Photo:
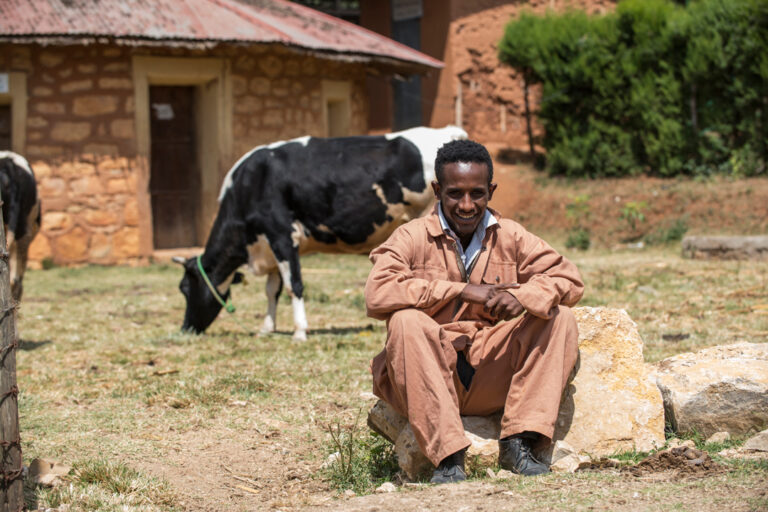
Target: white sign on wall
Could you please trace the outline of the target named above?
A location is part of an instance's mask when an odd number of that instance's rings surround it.
[[[422,0],[392,0],[392,11],[393,21],[402,21],[417,18],[421,18],[423,14]]]
[[[170,120],[174,119],[174,112],[171,104],[163,103],[155,103],[151,105],[155,112],[156,119],[161,120]]]
[[[0,93],[8,93],[9,91],[9,77],[8,73],[0,73]]]

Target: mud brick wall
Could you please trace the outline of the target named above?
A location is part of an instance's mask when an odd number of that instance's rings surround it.
[[[440,106],[454,105],[461,83],[462,124],[472,138],[485,142],[504,142],[510,147],[525,151],[528,141],[522,77],[513,69],[500,63],[498,56],[498,44],[503,36],[506,24],[525,10],[542,15],[549,9],[561,12],[568,9],[579,9],[595,15],[609,12],[615,8],[616,0],[532,0],[524,2],[512,2],[497,0],[484,0],[482,7],[471,3],[456,2],[454,18],[450,25],[447,46],[449,54],[445,58],[449,63],[440,81],[449,81],[450,87],[441,87],[442,95],[437,98]],[[540,88],[533,88],[529,101],[534,112],[540,98]],[[540,134],[540,129],[534,120],[534,134]],[[448,117],[443,114],[441,120]]]

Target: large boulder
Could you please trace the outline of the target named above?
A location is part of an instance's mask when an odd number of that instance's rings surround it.
[[[643,343],[634,324],[625,311],[605,308],[575,308],[574,313],[579,324],[579,345],[580,355],[574,375],[563,396],[553,443],[540,448],[539,456],[548,462],[555,462],[562,450],[556,450],[556,446],[568,446],[567,455],[585,454],[600,456],[633,449],[647,451],[664,443],[664,412],[661,396],[651,377],[651,368],[644,363],[642,355]],[[427,473],[433,467],[420,452],[412,431],[406,420],[383,402],[379,402],[369,413],[368,424],[396,444],[395,448],[401,468],[412,480]],[[468,449],[467,460],[481,467],[494,465],[497,461],[500,414],[489,417],[463,417],[464,428],[473,445]]]
[[[667,420],[676,432],[697,431],[706,437],[721,430],[740,435],[757,432],[768,426],[768,344],[740,343],[731,345],[713,347],[693,353],[680,354],[657,363],[657,384],[663,395]]]
[[[579,326],[579,358],[574,377],[563,394],[553,440],[566,442],[578,453],[601,457],[628,450],[649,451],[664,444],[664,409],[661,395],[653,380],[652,368],[643,360],[643,343],[635,324],[623,309],[580,307],[573,310]],[[540,456],[547,461],[554,448],[554,444]]]

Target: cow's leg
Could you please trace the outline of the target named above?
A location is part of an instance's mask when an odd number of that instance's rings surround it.
[[[24,240],[16,241],[12,232],[8,231],[6,236],[8,241],[8,263],[10,278],[11,291],[13,300],[19,303],[23,290],[22,280],[24,271],[26,267],[26,247],[23,248],[24,250],[22,255],[21,246]]]
[[[294,243],[290,235],[291,231],[286,229],[285,236],[281,236],[274,240],[270,239],[270,245],[274,254],[283,282],[287,284],[287,290],[291,296],[294,320],[294,339],[304,341],[306,340],[307,322],[303,296],[303,285],[300,268],[298,248]]]
[[[274,271],[267,274],[266,292],[268,303],[267,313],[260,331],[262,333],[270,333],[275,331],[276,323],[276,315],[277,303],[282,290],[283,281],[278,271]]]
[[[29,243],[18,243],[15,248],[16,258],[15,268],[11,269],[12,287],[12,294],[13,298],[16,302],[20,302],[23,292],[23,278],[26,270],[28,249]]]

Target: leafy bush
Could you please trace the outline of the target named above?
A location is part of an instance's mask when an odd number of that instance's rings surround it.
[[[588,230],[583,228],[577,228],[569,233],[566,242],[566,248],[573,248],[581,250],[585,250],[589,249],[591,242],[590,234]]]
[[[508,24],[499,46],[499,58],[521,72],[525,85],[540,84],[542,96],[537,114],[546,134],[541,142],[547,150],[548,166],[552,174],[595,177],[632,175],[642,172],[663,176],[720,172],[743,176],[765,174],[768,143],[765,118],[768,114],[768,5],[765,0],[692,0],[685,8],[667,0],[623,0],[612,13],[592,17],[578,10],[540,16],[525,12]]]
[[[688,225],[685,218],[678,218],[670,225],[666,227],[662,226],[658,228],[655,232],[649,234],[643,237],[643,241],[649,245],[664,244],[674,242],[680,242],[688,230]]]

